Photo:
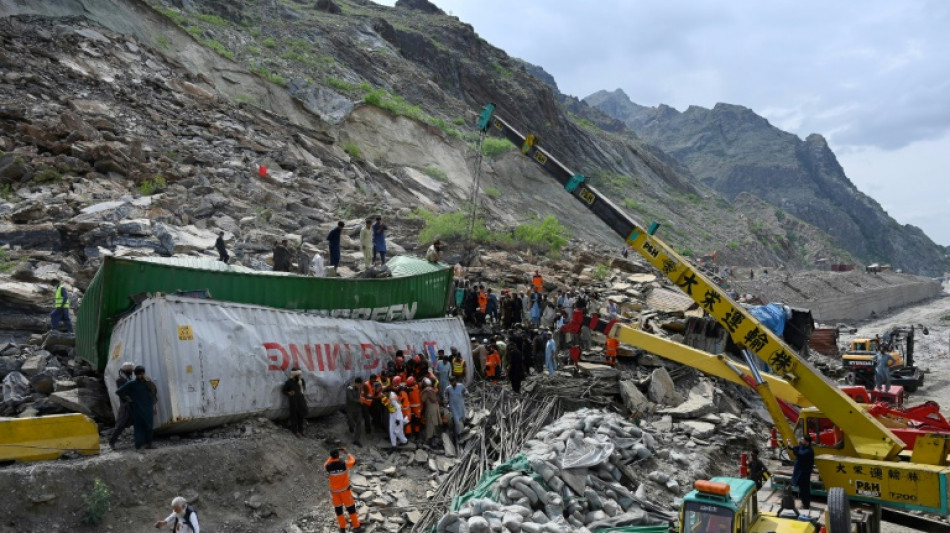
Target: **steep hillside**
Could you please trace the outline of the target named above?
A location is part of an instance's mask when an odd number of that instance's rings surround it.
[[[718,104],[712,109],[692,106],[682,113],[667,106],[649,108],[635,104],[620,90],[612,92],[602,91],[589,96],[585,101],[625,123],[642,138],[658,146],[687,167],[698,180],[731,199],[743,193],[753,194],[782,210],[827,232],[839,246],[866,262],[890,263],[897,268],[928,275],[938,275],[948,268],[945,250],[934,243],[917,227],[899,224],[873,199],[858,190],[848,178],[823,137],[814,133],[804,140],[770,125],[766,119],[741,106]]]
[[[153,175],[168,173],[168,194],[176,208],[166,224],[228,230],[247,251],[246,263],[259,266],[273,239],[283,232],[301,236],[308,244],[320,238],[333,218],[352,220],[377,212],[401,219],[394,234],[397,244],[414,249],[421,224],[411,216],[414,209],[448,213],[464,210],[476,178],[481,179],[479,200],[491,228],[502,233],[552,214],[579,240],[614,248],[621,241],[512,147],[495,142],[480,170],[475,168],[478,135],[471,124],[485,102],[496,102],[499,113],[522,129],[538,133],[542,144],[568,165],[586,174],[639,221],[664,223],[660,236],[686,254],[722,250],[740,263],[808,266],[820,258],[848,263],[850,254],[805,230],[791,247],[775,240],[789,231],[767,221],[753,220],[723,196],[694,179],[687,167],[657,148],[634,138],[622,123],[576,99],[560,95],[542,70],[510,57],[476,35],[470,26],[438,11],[425,1],[401,2],[394,9],[359,0],[308,2],[267,2],[207,0],[70,0],[26,5],[0,0],[0,14],[41,15],[64,21],[62,28],[79,22],[129,38],[150,58],[151,64],[125,53],[84,50],[122,46],[111,38],[91,40],[81,48],[63,50],[47,58],[54,66],[95,63],[84,72],[48,68],[31,57],[19,63],[24,74],[49,79],[39,86],[24,77],[9,87],[13,103],[26,92],[54,101],[90,91],[83,84],[92,84],[107,108],[131,109],[114,115],[120,154],[141,142],[146,148],[142,171],[120,169],[129,180],[105,189],[96,200],[118,200]],[[4,149],[33,171],[45,164],[20,123],[36,123],[68,138],[69,129],[22,101],[10,121]],[[234,175],[250,181],[257,164],[266,164],[289,192],[261,199],[235,189]],[[14,200],[54,194],[55,182],[37,196],[35,182],[26,190],[19,185],[33,174],[11,170],[18,177],[8,183],[9,213],[26,209]],[[167,99],[207,99],[240,128],[219,125],[218,114],[204,119],[202,104],[168,105]],[[145,111],[139,91],[155,75],[128,76],[144,64],[146,71],[159,73]],[[241,129],[250,117],[267,125],[267,139]],[[207,219],[222,210],[238,224],[223,225]],[[98,183],[114,174],[77,172],[78,177]],[[89,245],[68,243],[82,264]],[[12,222],[46,223],[50,218],[17,216]],[[333,183],[325,193],[313,194],[313,182]],[[224,196],[210,209],[205,206],[214,192]],[[95,243],[111,251],[116,242],[107,240]],[[190,95],[191,85],[201,89],[200,96]],[[56,93],[59,86],[70,88],[71,93]],[[233,134],[233,142],[215,138]],[[75,203],[73,213],[89,205]],[[130,253],[148,253],[151,245]],[[180,84],[186,96],[174,95]]]

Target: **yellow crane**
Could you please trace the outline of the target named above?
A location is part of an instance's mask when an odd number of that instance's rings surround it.
[[[944,434],[931,434],[919,438],[908,461],[901,453],[906,444],[827,379],[694,266],[657,237],[658,223],[643,227],[593,187],[586,176],[572,171],[540,146],[538,136],[533,134],[524,135],[496,114],[494,104],[489,104],[482,110],[478,123],[480,131],[500,133],[554,178],[572,195],[624,239],[629,248],[645,258],[719,323],[747,356],[746,367],[732,369],[734,374],[751,372],[755,376],[758,390],[785,442],[797,442],[796,434],[814,428],[836,427],[843,439],[836,447],[815,447],[815,463],[821,479],[830,492],[843,491],[850,499],[872,504],[879,523],[880,505],[902,509],[923,511],[947,516],[950,499],[950,469],[947,458],[950,447],[950,437]],[[619,323],[575,313],[574,326],[586,320],[591,329],[655,353],[684,353],[681,346],[659,346],[662,340]],[[776,393],[798,405],[808,402],[817,409],[803,411],[796,428],[791,427],[776,402]],[[753,356],[766,363],[795,392],[756,372]],[[722,375],[731,363],[723,359],[699,359]],[[689,364],[696,367],[695,358]]]

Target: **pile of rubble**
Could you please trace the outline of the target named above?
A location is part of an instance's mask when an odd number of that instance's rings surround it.
[[[647,500],[644,490],[630,491],[635,475],[628,465],[651,458],[657,443],[652,436],[615,413],[584,409],[565,415],[527,442],[524,455],[496,470],[471,493],[461,497],[462,504],[439,521],[436,531],[450,533],[504,531],[548,532],[589,531],[599,528],[638,525],[666,524],[676,516],[659,510],[658,506]]]
[[[2,383],[2,401],[0,405],[0,417],[30,417],[75,412],[84,414],[101,422],[112,423],[113,417],[106,390],[100,374],[85,361],[74,356],[74,336],[51,333],[43,336],[34,335],[26,345],[0,344],[0,379]]]

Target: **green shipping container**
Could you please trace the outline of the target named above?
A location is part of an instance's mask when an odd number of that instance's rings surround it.
[[[76,344],[78,355],[100,369],[104,368],[108,360],[108,348],[113,328],[119,318],[136,307],[132,297],[146,293],[176,293],[207,290],[214,299],[286,309],[305,311],[344,318],[359,318],[388,321],[444,317],[452,285],[452,269],[446,266],[408,257],[394,257],[387,264],[394,276],[390,278],[316,278],[283,273],[257,271],[212,260],[188,258],[144,258],[134,259],[107,257],[85,293],[77,315]]]

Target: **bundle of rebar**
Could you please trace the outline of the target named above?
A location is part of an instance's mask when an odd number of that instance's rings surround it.
[[[530,439],[543,427],[561,415],[558,399],[535,393],[516,394],[502,387],[488,384],[476,384],[470,390],[472,395],[466,400],[468,413],[488,412],[480,425],[462,436],[457,448],[458,464],[444,476],[430,501],[441,502],[436,505],[428,506],[422,513],[421,519],[413,526],[412,532],[428,531],[449,509],[453,498],[473,489],[483,474],[517,455],[526,441]]]

